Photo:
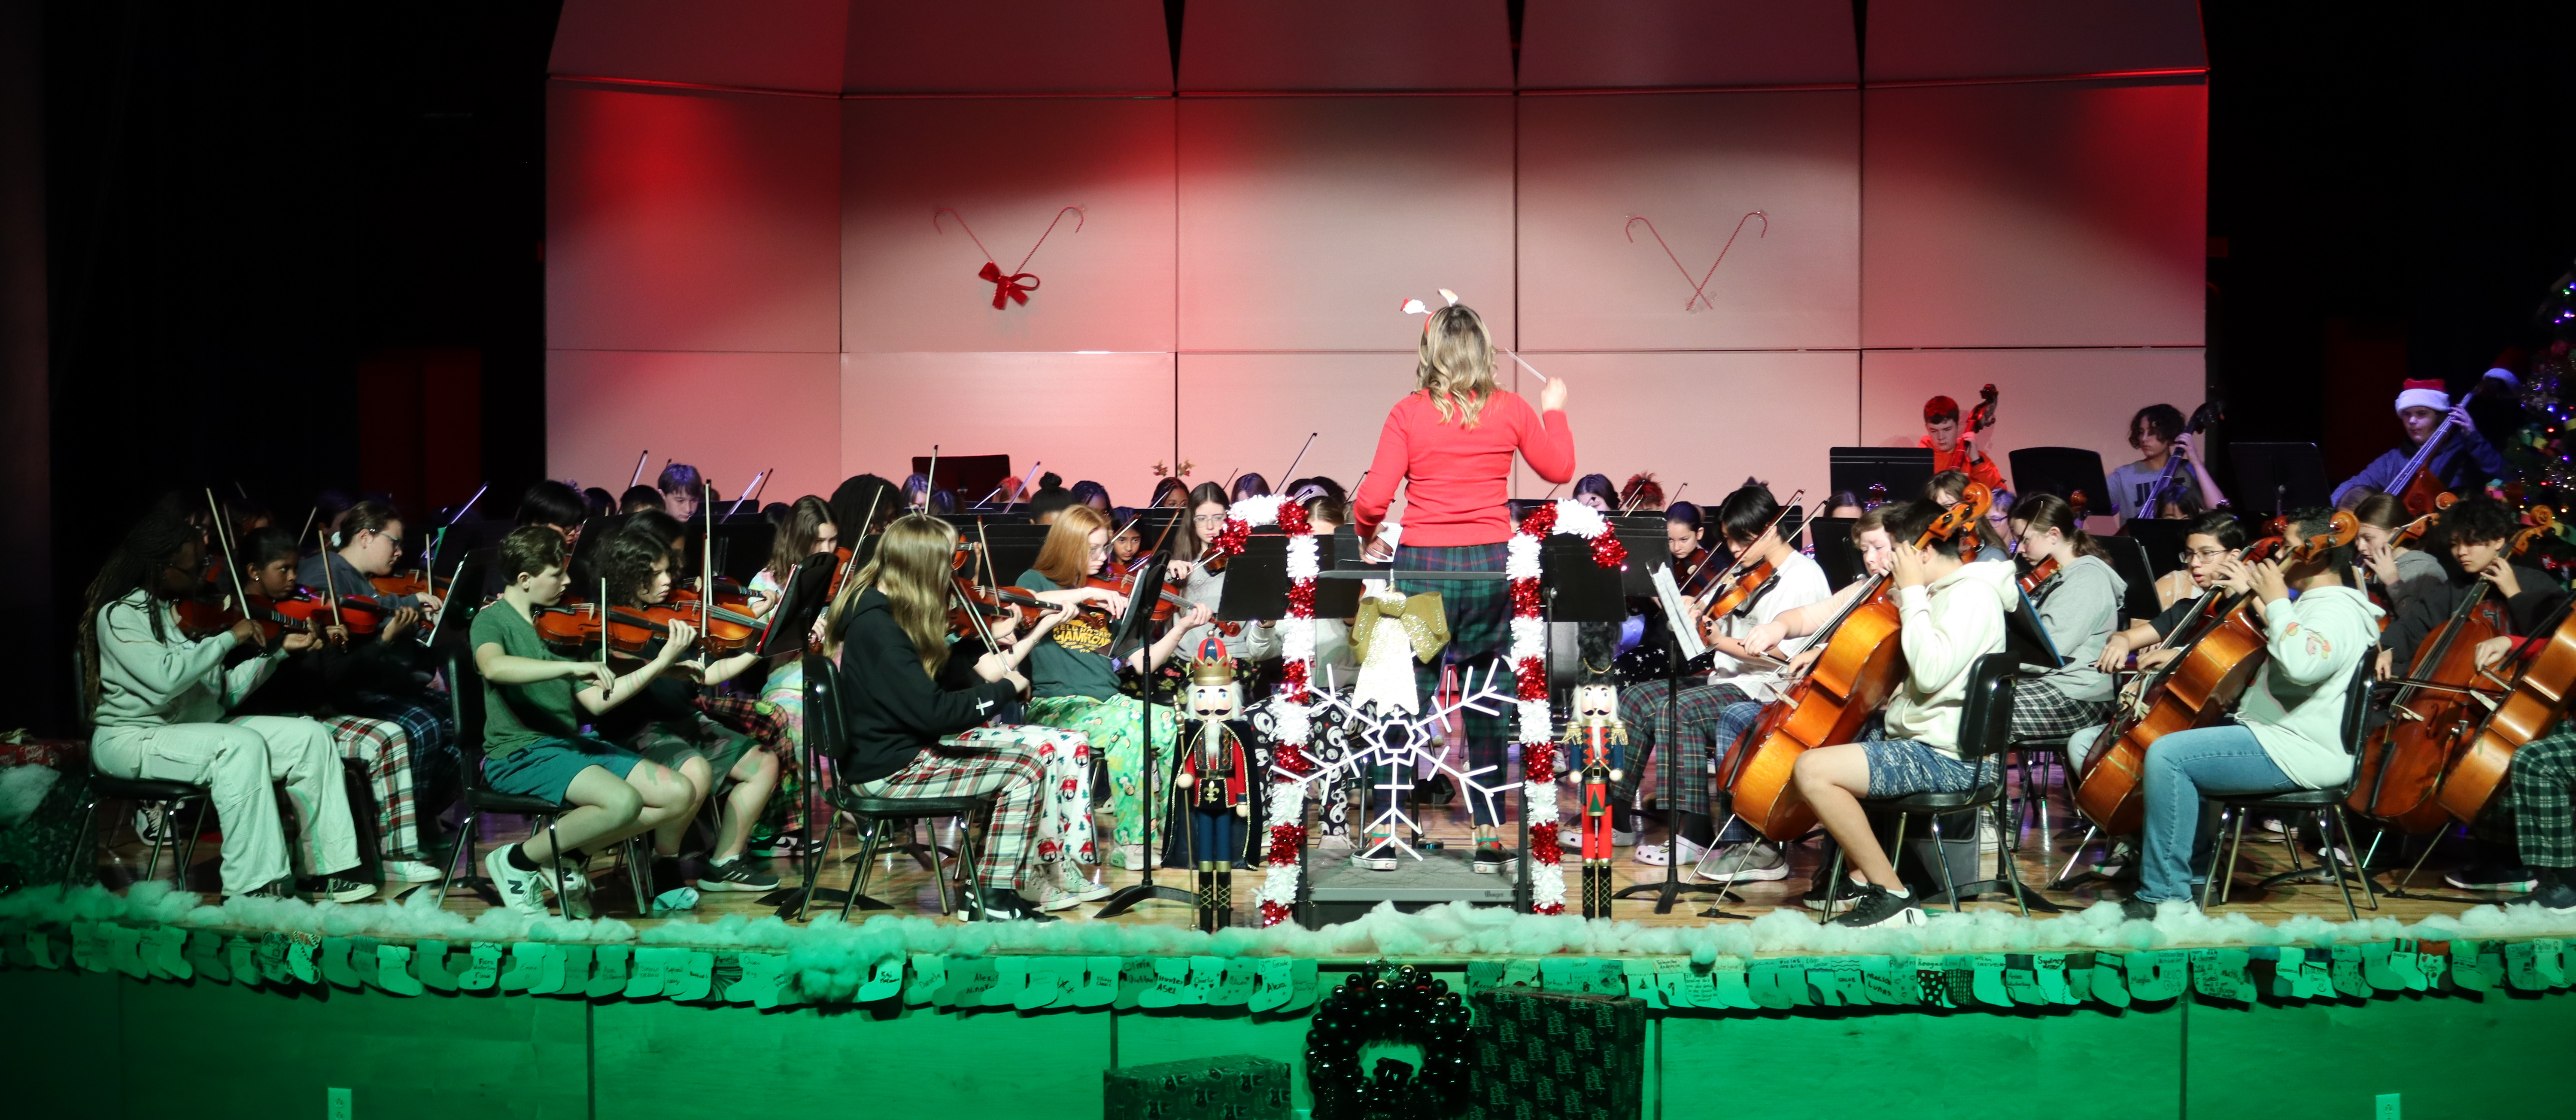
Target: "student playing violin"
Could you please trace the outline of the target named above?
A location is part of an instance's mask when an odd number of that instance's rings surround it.
[[[703,491],[703,481],[697,468],[689,464],[673,463],[666,466],[658,476],[656,486],[662,504],[659,508],[681,522],[686,523],[695,520],[701,511],[701,495]]]
[[[368,597],[389,614],[379,636],[387,641],[413,632],[413,626],[436,617],[442,601],[432,594],[396,596],[378,595],[369,578],[394,574],[394,564],[404,553],[404,524],[396,511],[380,502],[369,500],[352,505],[342,516],[339,528],[330,536],[333,548],[303,559],[296,576],[305,586],[343,597]]]
[[[1174,560],[1167,568],[1167,577],[1178,582],[1177,594],[1188,603],[1204,605],[1212,611],[1222,600],[1226,573],[1208,570],[1204,562],[1215,538],[1223,529],[1230,509],[1226,490],[1213,483],[1204,483],[1191,490],[1189,516],[1176,527],[1173,543]],[[1208,639],[1215,638],[1225,647],[1228,658],[1251,658],[1257,654],[1246,646],[1242,633],[1226,637],[1213,622],[1199,625],[1181,636],[1179,649],[1201,650]],[[1246,477],[1258,484],[1258,475]]]
[[[590,515],[590,509],[582,494],[564,482],[548,479],[533,484],[523,493],[516,517],[516,525],[539,525],[554,529],[569,543],[575,540]]]
[[[1594,473],[1585,475],[1576,481],[1571,492],[1572,499],[1590,508],[1604,512],[1614,512],[1618,507],[1619,499],[1616,489],[1606,474]]]
[[[1738,586],[1756,569],[1768,568],[1757,588],[1701,632],[1713,653],[1706,683],[1685,687],[1677,701],[1668,702],[1666,681],[1638,681],[1620,691],[1619,714],[1630,738],[1621,778],[1609,792],[1613,806],[1631,805],[1639,779],[1646,773],[1665,774],[1652,763],[1657,744],[1671,742],[1683,751],[1670,768],[1676,784],[1660,793],[1677,812],[1678,838],[1667,844],[1639,844],[1634,857],[1638,864],[1660,867],[1677,856],[1685,863],[1700,863],[1715,835],[1710,814],[1708,760],[1720,747],[1711,737],[1725,708],[1738,703],[1766,703],[1777,698],[1782,664],[1774,655],[1753,653],[1741,638],[1785,612],[1827,599],[1832,590],[1819,564],[1789,544],[1800,525],[1764,486],[1748,485],[1728,495],[1716,515],[1723,537],[1739,558]],[[1732,844],[1757,839],[1738,823],[1720,840]],[[1677,709],[1679,736],[1666,726],[1668,709]]]
[[[422,641],[442,604],[437,595],[387,595],[377,592],[370,579],[393,574],[395,564],[404,554],[404,524],[395,510],[377,501],[360,501],[342,514],[336,548],[303,558],[294,575],[306,590],[373,602],[383,619],[374,637],[354,636],[354,644],[380,646],[365,664],[370,672],[344,680],[331,702],[342,713],[399,723],[411,740],[417,797],[435,810],[451,803],[459,788],[459,761],[451,704],[427,684],[437,666]]]
[[[368,704],[364,697],[409,687],[409,668],[385,642],[351,641],[344,627],[329,625],[328,613],[318,613],[311,621],[326,640],[302,647],[285,658],[272,675],[234,707],[239,715],[310,717],[329,729],[340,757],[364,761],[375,800],[383,877],[394,882],[434,882],[442,876],[420,835],[416,791],[430,791],[432,808],[445,806],[455,768],[417,774],[413,738],[401,723],[349,713]],[[241,535],[237,549],[244,592],[275,604],[307,598],[294,577],[299,553],[292,533],[269,526]]]
[[[1038,643],[1029,658],[1029,719],[1038,724],[1085,733],[1092,750],[1106,754],[1111,781],[1114,839],[1124,867],[1143,867],[1142,741],[1139,736],[1141,719],[1152,718],[1152,739],[1164,749],[1177,742],[1178,726],[1171,708],[1144,703],[1119,691],[1117,674],[1122,666],[1108,657],[1107,634],[1097,627],[1058,626],[1048,641]],[[1070,607],[1098,605],[1114,620],[1128,609],[1128,597],[1083,583],[1106,562],[1112,529],[1104,516],[1086,506],[1069,506],[1052,525],[1033,567],[1015,581],[1042,600]],[[1210,610],[1194,604],[1147,648],[1130,655],[1123,667],[1146,675],[1160,668],[1179,647],[1182,634],[1208,623]]]
[[[183,633],[172,604],[199,589],[211,558],[199,529],[165,503],[133,526],[91,583],[79,631],[83,684],[93,726],[90,762],[99,772],[119,777],[179,781],[206,786],[222,832],[222,889],[227,896],[288,897],[294,889],[275,785],[283,784],[301,815],[301,837],[313,895],[348,903],[374,895],[377,887],[344,874],[360,864],[338,756],[329,731],[308,718],[228,714],[228,708],[263,683],[286,656],[314,645],[312,633],[288,633],[272,644],[256,621],[246,619],[202,639]],[[246,647],[252,655],[227,667],[231,654]]]
[[[801,855],[804,837],[787,829],[792,807],[799,805],[803,750],[803,647],[798,645],[777,657],[760,689],[759,701],[773,708],[784,728],[777,745],[782,749],[780,783],[754,834],[752,853],[764,857]],[[748,583],[750,616],[766,619],[782,603],[787,584],[800,564],[811,555],[832,555],[840,546],[840,533],[831,507],[818,496],[808,495],[796,499],[778,526],[769,559]]]
[[[2044,493],[2024,498],[2013,511],[2009,529],[2022,557],[2037,566],[2054,566],[2053,573],[2029,590],[2040,622],[2064,664],[2059,668],[2020,680],[2015,687],[2010,733],[2012,741],[2060,744],[2078,729],[2101,720],[2112,709],[2117,691],[2112,677],[2097,666],[2103,650],[2116,630],[2126,586],[2109,561],[2107,552],[2079,525],[2072,505],[2059,495]]]
[[[759,748],[753,737],[715,723],[698,705],[698,685],[719,685],[756,665],[759,655],[749,650],[710,662],[700,655],[672,663],[684,673],[657,673],[623,703],[598,714],[593,723],[600,737],[629,746],[645,758],[677,772],[691,786],[693,806],[728,784],[713,849],[696,878],[701,891],[767,892],[778,885],[777,877],[753,867],[744,858],[751,827],[766,807],[781,770],[778,754]],[[640,613],[669,599],[675,552],[650,519],[638,517],[609,542],[601,566],[612,606]],[[677,884],[685,872],[678,860],[686,819],[655,830],[656,881]]]
[[[619,744],[583,734],[582,723],[630,701],[679,660],[696,635],[684,621],[670,624],[662,645],[641,666],[620,675],[606,661],[568,660],[550,649],[534,627],[534,611],[560,602],[568,587],[564,542],[550,529],[525,525],[503,539],[499,558],[509,580],[497,601],[476,613],[470,639],[486,696],[484,780],[495,791],[576,806],[519,844],[496,849],[485,858],[485,870],[507,906],[524,914],[545,915],[544,895],[556,892],[566,917],[588,917],[587,852],[647,832],[685,827],[698,803],[695,787],[680,775]]]
[[[2399,500],[2390,494],[2373,492],[2364,496],[2351,507],[2360,524],[2356,544],[2362,565],[2385,610],[2393,617],[2403,612],[2406,602],[2448,582],[2445,569],[2434,553],[2397,542],[2397,536],[2411,520]]]
[[[1725,565],[1713,561],[1711,552],[1702,545],[1704,519],[1700,507],[1690,502],[1675,502],[1666,509],[1666,523],[1668,556],[1683,595],[1696,596],[1724,574]]]

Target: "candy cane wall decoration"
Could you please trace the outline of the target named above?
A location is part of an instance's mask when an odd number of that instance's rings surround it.
[[[1076,233],[1080,232],[1085,220],[1084,212],[1080,206],[1063,206],[1022,261],[1009,273],[1005,273],[955,208],[943,206],[933,210],[934,232],[941,232],[940,215],[953,216],[987,259],[977,275],[979,279],[995,285],[992,305],[995,310],[1005,309],[1007,300],[1026,306],[1029,294],[1040,287],[1040,278],[1023,270],[1066,213],[1073,213],[1077,219]]]
[[[1692,294],[1685,304],[1685,312],[1694,311],[1704,300],[1710,310],[1717,310],[1714,301],[1705,295],[1705,288],[1739,236],[1745,222],[1757,218],[1762,219],[1762,228],[1757,237],[1767,237],[1768,222],[1767,214],[1759,210],[1748,212],[1741,217],[1717,258],[1704,275],[1695,282],[1648,217],[1631,215],[1623,229],[1629,241],[1634,244],[1633,229],[1637,223],[1644,223],[1653,237],[1692,288]]]

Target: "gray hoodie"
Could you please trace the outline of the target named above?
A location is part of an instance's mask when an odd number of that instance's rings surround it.
[[[272,674],[285,652],[276,645],[227,669],[224,664],[237,642],[228,631],[194,642],[183,636],[169,606],[140,589],[102,609],[97,627],[100,662],[100,703],[92,717],[98,729],[141,728],[222,720],[230,709]],[[164,612],[164,637],[156,638],[151,629],[151,611]]]
[[[2118,611],[2125,594],[2125,582],[2107,561],[2094,556],[2079,556],[2073,564],[2063,567],[2045,588],[2037,604],[2038,617],[2065,665],[2037,679],[2070,700],[2105,701],[2114,697],[2115,681],[2094,666],[2118,622]]]

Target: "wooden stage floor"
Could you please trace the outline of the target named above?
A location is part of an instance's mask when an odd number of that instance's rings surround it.
[[[2330,880],[2296,881],[2262,891],[2254,882],[2291,866],[2281,835],[2248,827],[2231,902],[2212,913],[2240,912],[2269,925],[2301,915],[2344,921],[2344,903]],[[2023,883],[2039,886],[2043,897],[2071,911],[2123,896],[2128,885],[2089,880],[2066,891],[2045,891],[2084,833],[2070,828],[2056,797],[2051,798],[2056,835],[2044,837],[2035,824],[2021,830],[2022,847],[2014,856]],[[1819,870],[1819,843],[1813,838],[1789,848],[1790,875],[1782,881],[1744,884],[1736,890],[1744,901],[1727,903],[1726,913],[1752,918],[1774,909],[1801,907],[1800,897]],[[894,904],[895,912],[942,918],[930,876],[912,856],[880,853],[868,894]],[[2467,909],[2469,895],[2441,883],[2439,873],[2454,861],[2455,852],[2438,852],[2414,878],[2413,893],[2444,896],[2443,901],[2381,898],[2377,912],[2364,908],[2361,916],[2413,920]],[[1713,895],[1686,895],[1670,912],[1657,914],[1651,896],[1617,902],[1614,917],[1658,926],[1742,919],[1702,917]],[[597,858],[591,868],[602,915],[649,926],[659,921],[637,918],[621,870],[609,858]],[[1470,840],[1466,810],[1462,803],[1423,810],[1427,835],[1460,849]],[[768,916],[774,908],[757,904],[757,894],[708,892],[690,917],[705,921],[731,914]],[[846,887],[858,845],[846,826],[838,830],[821,878],[825,888]],[[1183,903],[1152,902],[1110,921],[1185,926],[1193,923],[1193,910]],[[1235,873],[1236,924],[1256,924],[1253,896],[1262,876],[1256,871]],[[148,850],[126,834],[109,851],[128,878],[141,875]],[[1665,869],[1641,865],[1623,847],[1616,868],[1622,884],[1660,882]],[[191,881],[201,892],[215,889],[214,843],[200,843]],[[445,908],[470,917],[487,906],[471,892],[451,889]],[[1092,869],[1098,880],[1115,888],[1139,881],[1134,871],[1105,866]],[[493,843],[518,839],[517,818],[501,817],[487,833]],[[2013,910],[2010,897],[1994,893],[1969,901],[1971,910]],[[1157,883],[1189,889],[1193,877],[1184,868],[1157,871]],[[785,884],[798,883],[797,860],[763,861]],[[1347,857],[1348,849],[1318,845],[1311,854],[1316,866]],[[1056,914],[1067,920],[1091,920],[1101,904],[1089,903]],[[2301,863],[2315,867],[2313,840],[2302,845]],[[2406,870],[2402,865],[2377,877],[2382,888]],[[1650,818],[1644,841],[1662,839]],[[2089,849],[2078,870],[2093,863],[2099,849]],[[1580,890],[1568,865],[1568,890]],[[1985,853],[1980,866],[1991,868],[1992,853]],[[839,909],[817,903],[815,914]]]

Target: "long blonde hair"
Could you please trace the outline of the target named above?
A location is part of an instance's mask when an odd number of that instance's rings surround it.
[[[900,516],[885,528],[868,563],[853,574],[831,607],[824,632],[838,635],[845,615],[853,609],[859,596],[872,587],[886,594],[894,620],[913,643],[925,673],[935,678],[949,656],[947,609],[954,553],[958,540],[956,530],[944,520],[918,513]]]
[[[1092,572],[1089,566],[1089,536],[1096,530],[1112,528],[1108,516],[1087,505],[1073,505],[1059,511],[1031,567],[1060,588],[1078,588]]]
[[[1494,348],[1479,315],[1468,306],[1452,304],[1431,313],[1418,349],[1417,384],[1439,411],[1444,423],[1457,419],[1465,429],[1476,427],[1485,404],[1498,390],[1494,377]]]

